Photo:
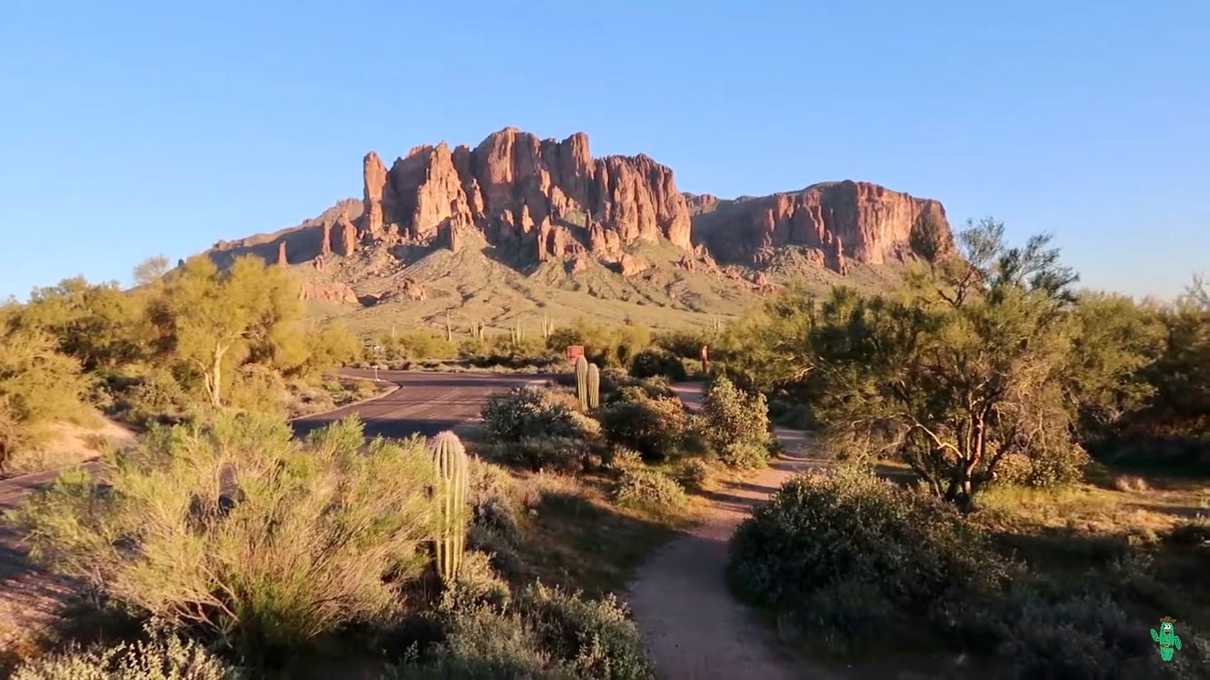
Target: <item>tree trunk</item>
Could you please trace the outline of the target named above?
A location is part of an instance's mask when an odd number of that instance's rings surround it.
[[[207,377],[207,382],[209,394],[212,406],[217,409],[221,407],[221,382],[222,360],[229,346],[218,344],[215,348],[212,366],[210,373]]]

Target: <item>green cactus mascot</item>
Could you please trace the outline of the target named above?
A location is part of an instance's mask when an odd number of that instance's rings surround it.
[[[1163,662],[1170,662],[1174,655],[1174,651],[1182,649],[1182,643],[1180,638],[1175,631],[1174,623],[1171,619],[1165,618],[1161,620],[1160,628],[1158,632],[1154,628],[1150,629],[1150,634],[1153,641],[1157,644],[1160,657]]]
[[[430,440],[429,447],[437,472],[437,489],[439,501],[440,522],[435,542],[435,553],[437,570],[442,580],[447,586],[453,583],[457,575],[464,552],[465,534],[469,518],[467,499],[468,482],[467,471],[468,461],[463,445],[454,433],[445,430]]]

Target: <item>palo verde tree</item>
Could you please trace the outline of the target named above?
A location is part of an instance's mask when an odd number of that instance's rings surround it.
[[[193,375],[200,381],[210,404],[217,408],[223,405],[224,385],[233,369],[249,359],[287,370],[306,362],[307,352],[299,321],[302,313],[295,284],[283,267],[267,267],[259,258],[249,256],[236,259],[229,269],[221,270],[207,256],[195,256],[165,276],[150,305],[150,316],[159,333],[159,354],[178,374]]]
[[[1003,224],[989,219],[971,226],[960,235],[961,258],[941,253],[926,271],[917,272],[906,291],[894,296],[862,296],[840,289],[823,305],[809,335],[824,389],[819,411],[834,435],[906,461],[937,496],[967,507],[979,487],[994,478],[1005,457],[1016,456],[1031,462],[1038,483],[1072,475],[1084,455],[1072,439],[1070,415],[1063,393],[1063,376],[1068,364],[1072,271],[1062,266],[1047,236],[1035,236],[1020,248],[1005,246]]]

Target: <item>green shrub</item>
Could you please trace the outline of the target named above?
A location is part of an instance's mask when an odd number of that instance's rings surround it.
[[[94,646],[87,649],[73,648],[37,659],[18,668],[12,676],[13,680],[239,680],[243,675],[194,641],[184,640],[174,635],[154,635],[151,640],[108,646]]]
[[[683,488],[676,480],[657,470],[644,467],[628,467],[623,469],[614,492],[615,501],[621,506],[641,508],[661,512],[683,508],[688,503]]]
[[[501,461],[509,464],[523,466],[535,471],[546,469],[568,472],[580,471],[589,450],[583,440],[570,437],[555,437],[538,435],[524,437],[517,442],[502,445]]]
[[[621,390],[627,387],[639,387],[649,398],[662,398],[667,399],[678,398],[675,392],[670,386],[665,378],[658,376],[647,378],[635,378],[622,369],[614,368],[606,368],[601,371],[601,389],[606,401],[617,399]]]
[[[439,623],[444,633],[444,641],[394,670],[393,677],[399,680],[442,678],[449,680],[495,680],[501,678],[519,678],[551,680],[653,680],[655,674],[645,656],[637,628],[629,619],[625,608],[612,595],[601,601],[585,600],[578,595],[536,584],[528,588],[508,606],[447,597],[439,616]]]
[[[637,627],[628,617],[628,611],[612,594],[599,601],[586,600],[579,595],[538,583],[527,588],[520,597],[523,609],[544,649],[549,650],[574,677],[610,680],[631,680],[654,679],[654,672],[645,655]]]
[[[498,440],[516,442],[524,437],[539,434],[552,437],[576,437],[585,435],[583,421],[572,416],[573,410],[551,392],[530,386],[512,388],[508,393],[490,397],[482,412],[485,425],[489,433]]]
[[[1126,671],[1130,662],[1140,663],[1149,652],[1150,641],[1118,605],[1104,593],[1047,593],[1031,586],[1016,587],[1004,598],[951,605],[954,634],[964,639],[972,648],[987,652],[995,652],[1007,662],[1016,677],[1106,678],[1120,677],[1142,677],[1142,673]]]
[[[924,496],[900,489],[859,470],[841,469],[829,474],[807,474],[786,482],[767,505],[761,506],[738,529],[733,540],[729,569],[733,583],[742,594],[760,603],[795,615],[810,624],[811,602],[818,602],[821,590],[863,586],[877,590],[901,612],[923,615],[945,594],[956,587],[976,589],[998,583],[1004,574],[992,558],[986,537],[952,510]],[[833,594],[833,604],[842,604],[844,599]]]
[[[757,446],[766,446],[769,440],[767,403],[763,394],[748,395],[737,388],[724,376],[720,376],[711,385],[706,395],[703,412],[707,424],[706,433],[710,444],[720,451],[730,444],[749,444]]]
[[[747,442],[734,442],[724,446],[719,452],[719,458],[724,464],[737,469],[756,469],[764,467],[768,464],[769,452],[766,446]]]
[[[691,489],[700,489],[710,477],[710,468],[708,464],[699,458],[689,458],[680,462],[675,469],[674,478],[686,488]]]
[[[630,374],[638,378],[663,377],[673,381],[683,381],[686,377],[686,373],[681,361],[678,357],[662,349],[652,347],[639,352],[634,358],[630,368]]]
[[[671,399],[652,399],[639,388],[629,387],[622,390],[619,397],[603,407],[598,414],[604,435],[612,442],[637,450],[646,457],[657,459],[669,458],[678,452],[685,438],[688,420],[679,401]]]
[[[178,422],[186,417],[190,408],[190,397],[169,370],[156,368],[148,371],[137,384],[127,392],[126,403],[129,410],[130,418],[136,422],[145,424],[153,422]]]
[[[110,456],[105,485],[81,471],[67,472],[13,515],[16,525],[26,533],[34,558],[66,575],[80,579],[116,601],[172,624],[197,624],[247,650],[296,645],[354,622],[374,624],[389,621],[399,607],[398,587],[419,575],[428,559],[421,546],[432,534],[434,472],[422,442],[415,438],[394,444],[378,438],[366,444],[359,421],[349,419],[315,432],[300,444],[284,421],[260,417],[224,415],[210,425],[153,429],[134,450]]]
[[[644,463],[641,453],[628,448],[619,446],[611,449],[608,460],[609,467],[619,471],[634,467],[642,467]]]

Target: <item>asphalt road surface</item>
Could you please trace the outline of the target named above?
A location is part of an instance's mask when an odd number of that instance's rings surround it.
[[[377,377],[398,386],[396,390],[384,396],[322,414],[296,419],[293,423],[296,434],[301,435],[355,413],[364,422],[366,435],[400,437],[415,434],[430,436],[461,423],[477,419],[489,396],[516,386],[544,383],[554,376],[478,373],[446,373],[403,371],[378,371]],[[374,377],[374,371],[361,369],[346,369],[341,374],[354,377]]]

